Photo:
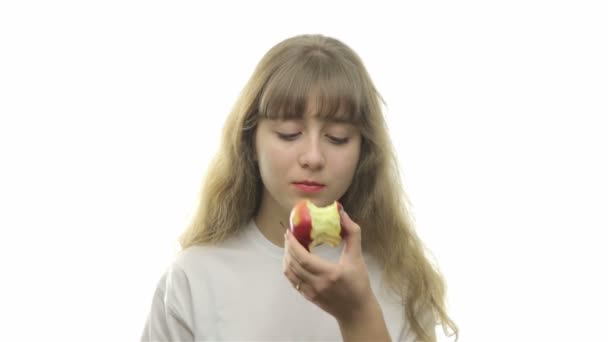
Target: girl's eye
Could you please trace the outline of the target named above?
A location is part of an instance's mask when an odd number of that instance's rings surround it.
[[[277,132],[278,137],[282,140],[291,141],[296,139],[300,134],[299,132],[297,133],[289,134],[281,133]]]
[[[279,138],[282,140],[288,141],[292,141],[298,138],[301,134],[301,132],[293,133],[284,133],[276,132]],[[339,145],[346,144],[349,140],[349,138],[342,138],[329,135],[327,135],[327,136],[329,140],[332,144]]]
[[[346,144],[349,140],[349,138],[341,138],[328,135],[329,140],[334,144],[339,145]]]

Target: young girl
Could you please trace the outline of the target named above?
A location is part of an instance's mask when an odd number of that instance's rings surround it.
[[[415,232],[402,188],[396,160],[381,111],[380,98],[362,62],[355,52],[338,40],[320,35],[301,35],[284,40],[268,51],[257,66],[226,121],[219,153],[212,162],[202,191],[200,205],[192,223],[181,237],[182,250],[159,282],[142,340],[284,341],[291,340],[320,341],[351,340],[372,341],[435,341],[435,326],[439,323],[457,335],[458,329],[446,313],[444,282],[425,256],[423,246]],[[309,252],[289,233],[289,215],[293,206],[302,199],[308,199],[318,206],[325,206],[337,200],[344,206],[341,221],[346,234],[339,247],[321,245]]]

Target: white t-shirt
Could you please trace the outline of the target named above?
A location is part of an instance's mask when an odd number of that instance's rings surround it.
[[[284,276],[282,270],[283,248],[276,246],[264,237],[252,219],[242,232],[222,243],[214,246],[194,246],[181,251],[158,283],[141,341],[342,341],[337,321],[330,315],[303,297]],[[365,257],[373,290],[381,306],[392,341],[414,341],[413,335],[409,330],[399,298],[381,287],[381,268],[369,257]],[[322,245],[315,248],[313,252],[330,261],[338,261],[343,245],[334,248]]]

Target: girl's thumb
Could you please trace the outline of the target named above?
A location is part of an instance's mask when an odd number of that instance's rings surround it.
[[[346,255],[359,254],[361,253],[361,229],[359,225],[350,219],[349,215],[343,210],[340,213],[341,218],[342,232],[343,232],[342,236],[345,243],[345,248],[344,252]]]

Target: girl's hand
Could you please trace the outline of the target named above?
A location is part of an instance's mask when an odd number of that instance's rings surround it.
[[[346,232],[344,240],[345,244],[342,254],[337,264],[329,262],[316,255],[309,253],[295,238],[288,229],[285,235],[285,254],[283,260],[283,272],[296,289],[306,298],[336,318],[340,323],[350,324],[357,320],[357,314],[372,312],[378,308],[378,303],[371,289],[367,268],[362,253],[360,227],[350,219],[346,213],[341,211],[341,223]]]

